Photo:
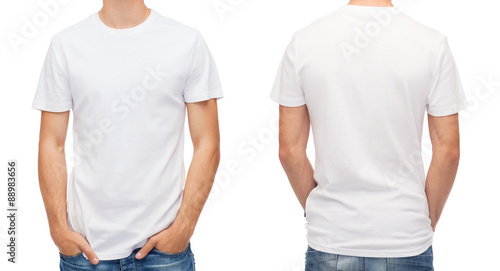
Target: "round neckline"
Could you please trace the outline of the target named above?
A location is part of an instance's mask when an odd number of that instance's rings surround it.
[[[97,24],[101,28],[109,33],[116,35],[127,35],[138,31],[145,28],[156,16],[156,12],[155,10],[151,8],[150,14],[148,16],[144,21],[137,25],[132,27],[120,29],[107,26],[100,18],[98,12],[94,12],[94,20]]]

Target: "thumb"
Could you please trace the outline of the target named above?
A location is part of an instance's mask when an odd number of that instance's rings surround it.
[[[144,245],[138,252],[135,257],[137,258],[135,259],[141,259],[143,258],[153,249],[154,245],[155,245],[153,240],[149,239]]]
[[[99,262],[99,260],[96,254],[91,248],[88,242],[86,240],[79,245],[79,247],[81,250],[87,257],[92,264],[97,265]]]

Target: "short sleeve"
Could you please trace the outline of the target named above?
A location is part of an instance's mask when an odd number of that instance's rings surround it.
[[[284,55],[279,66],[274,85],[270,97],[274,101],[284,106],[291,107],[297,107],[305,104],[305,95],[301,87],[299,75],[296,66],[296,47],[295,34],[291,41],[287,47]]]
[[[59,46],[52,40],[49,47],[46,57],[43,64],[34,99],[32,103],[32,108],[39,110],[55,112],[63,112],[72,109],[73,103],[68,76],[67,67],[64,61],[63,55]]]
[[[432,87],[427,98],[427,113],[433,116],[445,116],[454,114],[468,107],[468,105],[461,82],[457,68],[446,38],[442,42],[438,57],[438,61],[436,65],[435,76]]]
[[[183,94],[185,103],[192,103],[208,100],[214,98],[219,99],[223,97],[223,94],[219,76],[215,62],[202,36],[198,33],[193,49],[192,56]]]

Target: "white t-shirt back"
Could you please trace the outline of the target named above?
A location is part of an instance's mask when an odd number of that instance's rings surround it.
[[[73,110],[74,159],[73,167],[68,184],[68,223],[71,229],[85,236],[101,261],[128,257],[135,248],[142,247],[150,236],[170,226],[176,216],[180,206],[185,179],[185,170],[183,160],[184,128],[186,104],[223,97],[216,66],[204,40],[199,32],[152,10],[150,16],[140,25],[125,29],[110,28],[101,21],[96,12],[84,20],[60,32],[53,37],[44,63],[32,107],[39,110],[58,112]]]
[[[465,108],[467,104],[455,63],[445,36],[436,31],[418,23],[394,7],[371,7],[347,5],[295,33],[281,62],[271,96],[273,100],[284,106],[294,107],[306,104],[310,117],[316,153],[314,177],[318,185],[310,194],[306,203],[306,223],[308,242],[312,248],[328,253],[364,257],[399,257],[414,256],[423,252],[432,244],[433,236],[425,191],[425,174],[421,151],[421,138],[425,112],[434,116],[444,116],[453,114]]]

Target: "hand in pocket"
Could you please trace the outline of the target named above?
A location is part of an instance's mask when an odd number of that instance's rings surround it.
[[[91,248],[86,238],[79,233],[72,231],[68,228],[67,230],[61,231],[51,235],[54,242],[58,248],[60,253],[67,256],[73,256],[83,252],[85,254],[92,264],[97,265],[99,262],[98,258],[94,251]]]

